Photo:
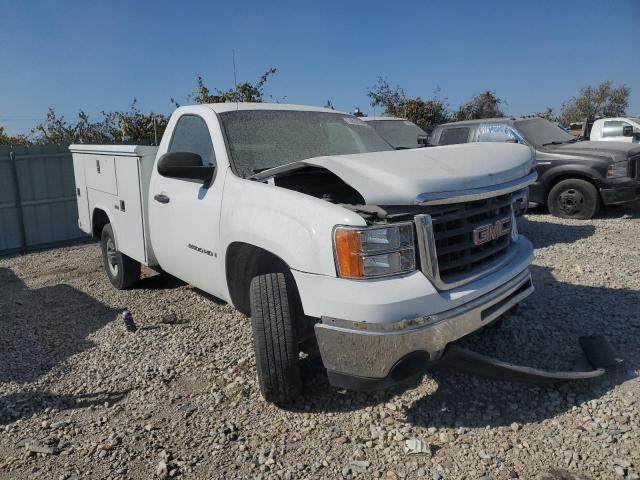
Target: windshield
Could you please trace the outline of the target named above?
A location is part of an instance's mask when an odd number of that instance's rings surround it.
[[[428,135],[423,130],[413,123],[407,120],[373,120],[366,123],[373,126],[378,133],[389,143],[395,148],[417,148],[420,146],[418,142],[418,137],[425,137]]]
[[[528,142],[536,146],[546,146],[565,143],[574,142],[575,138],[552,122],[541,118],[532,118],[528,119],[515,121],[514,125]]]
[[[392,150],[392,147],[381,138],[372,127],[355,117],[336,113],[283,110],[237,110],[220,114],[228,142],[232,163],[237,173],[245,178],[267,169],[318,156],[352,154]]]

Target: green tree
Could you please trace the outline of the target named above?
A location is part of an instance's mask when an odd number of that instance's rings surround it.
[[[492,91],[486,91],[475,96],[466,103],[460,106],[455,115],[456,120],[460,121],[465,120],[504,117],[504,113],[499,106],[506,103],[501,99]]]
[[[64,116],[58,116],[53,109],[49,109],[45,122],[38,124],[31,132],[36,143],[53,143],[60,144],[83,143],[99,144],[110,143],[144,143],[153,144],[160,140],[168,122],[168,116],[154,112],[144,113],[137,107],[137,102],[134,98],[129,110],[122,112],[101,112],[102,120],[92,121],[84,111],[80,111],[76,121],[67,121]]]
[[[35,143],[53,143],[60,144],[83,143],[110,143],[114,141],[114,136],[119,132],[112,116],[103,113],[103,120],[95,122],[90,121],[89,116],[82,110],[79,112],[77,121],[71,122],[65,120],[64,116],[58,116],[53,109],[50,108],[47,114],[45,122],[37,124],[35,128],[31,130]]]
[[[435,125],[447,122],[450,118],[447,109],[446,99],[439,98],[439,89],[437,89],[433,98],[424,100],[420,97],[407,97],[403,89],[397,85],[392,88],[385,79],[379,78],[377,84],[368,89],[367,94],[373,107],[383,107],[385,115],[400,117],[405,118],[419,125]]]
[[[134,98],[128,111],[122,112],[103,113],[105,119],[118,126],[111,134],[115,137],[128,142],[141,142],[155,144],[159,142],[166,128],[169,118],[168,116],[155,112],[143,113],[137,106],[137,100]]]
[[[73,126],[66,121],[63,116],[58,117],[53,108],[50,108],[47,113],[45,122],[39,123],[31,130],[31,134],[34,138],[36,143],[74,143],[76,138]]]
[[[0,126],[0,145],[25,145],[29,143],[28,138],[24,135],[20,135],[12,136],[7,133],[6,132],[4,127]]]
[[[263,102],[264,86],[271,76],[275,74],[277,70],[274,68],[270,68],[254,83],[244,82],[236,85],[232,88],[225,91],[216,88],[212,91],[205,85],[203,77],[199,75],[197,78],[197,88],[191,98],[197,104],[211,103],[240,102]]]
[[[611,81],[605,81],[594,87],[590,85],[582,88],[577,96],[562,105],[559,120],[563,125],[568,125],[574,122],[586,121],[593,121],[599,117],[610,117],[625,116],[631,91],[630,87],[624,85],[614,88]]]

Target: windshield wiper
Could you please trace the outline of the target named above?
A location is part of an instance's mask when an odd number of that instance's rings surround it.
[[[557,145],[559,145],[571,143],[575,143],[578,141],[575,139],[569,139],[571,140],[561,141],[555,141],[549,142],[542,144],[542,146]]]
[[[251,180],[255,180],[257,176],[258,177],[260,173],[271,169],[274,167],[271,167],[267,168],[260,168],[251,170],[253,175],[246,177],[246,179]]]

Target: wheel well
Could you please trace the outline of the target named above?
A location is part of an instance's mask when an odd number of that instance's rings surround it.
[[[110,223],[109,218],[104,210],[100,209],[94,209],[92,216],[92,233],[94,237],[99,239],[101,235],[103,229],[106,224]]]
[[[546,188],[544,198],[546,204],[550,192],[552,188],[560,182],[566,180],[573,179],[577,179],[589,182],[590,183],[595,186],[598,191],[598,194],[600,194],[598,188],[593,179],[586,175],[578,173],[569,173],[565,174],[562,174],[555,177],[548,183]]]
[[[286,274],[291,285],[297,295],[297,289],[289,267],[281,258],[264,249],[242,242],[234,242],[228,248],[226,254],[226,278],[231,301],[238,310],[247,316],[251,313],[249,292],[251,280],[257,275],[274,272],[281,272]]]

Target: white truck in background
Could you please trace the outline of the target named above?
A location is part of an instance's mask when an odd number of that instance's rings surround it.
[[[512,207],[513,197],[536,179],[530,148],[522,145],[494,143],[459,145],[429,149],[394,151],[373,128],[352,115],[321,108],[291,105],[230,103],[180,107],[172,115],[159,147],[87,145],[72,145],[80,228],[101,240],[104,266],[112,285],[123,290],[139,280],[141,265],[159,268],[231,304],[252,319],[258,379],[262,393],[268,401],[285,402],[295,399],[300,390],[299,345],[315,340],[332,384],[353,389],[379,388],[394,383],[438,359],[448,344],[493,322],[533,292],[529,266],[534,256],[530,242],[518,233]]]
[[[613,117],[598,119],[594,122],[589,135],[589,140],[594,141],[604,141],[623,142],[640,143],[640,118],[636,117]]]

